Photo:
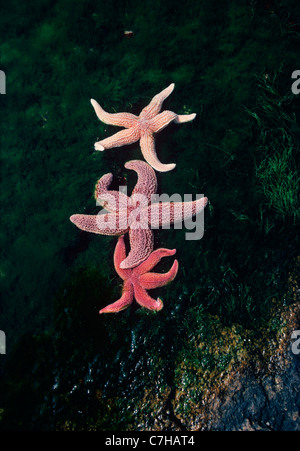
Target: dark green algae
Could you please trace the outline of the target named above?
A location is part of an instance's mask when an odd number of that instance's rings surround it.
[[[270,356],[260,337],[279,337],[282,330],[281,312],[299,301],[286,295],[289,274],[295,266],[299,240],[297,232],[299,207],[295,190],[298,171],[296,155],[299,149],[299,101],[291,92],[291,74],[296,69],[299,34],[296,1],[274,2],[270,11],[264,2],[207,2],[143,2],[142,6],[129,2],[98,2],[42,1],[29,8],[26,2],[11,1],[0,21],[4,39],[0,47],[1,67],[7,73],[7,95],[0,97],[3,118],[1,125],[1,327],[7,334],[8,354],[1,357],[0,428],[20,430],[101,430],[197,428],[197,416],[200,404],[214,392],[219,382],[230,383],[230,373],[242,364],[263,366]],[[93,196],[94,184],[103,173],[114,172],[116,183],[134,185],[133,175],[123,167],[126,160],[142,158],[137,145],[100,153],[93,153],[93,142],[117,130],[98,122],[88,100],[95,97],[108,111],[128,111],[137,114],[153,96],[173,81],[177,87],[163,106],[179,113],[198,112],[196,120],[189,124],[171,125],[157,136],[157,151],[162,162],[176,162],[175,171],[157,176],[161,193],[204,193],[211,201],[205,212],[205,234],[200,242],[185,241],[184,230],[162,230],[156,233],[156,247],[176,248],[180,267],[177,277],[170,285],[152,293],[163,298],[165,308],[157,314],[141,310],[135,305],[118,315],[99,315],[98,310],[120,297],[121,281],[114,271],[112,260],[115,238],[92,236],[78,231],[69,221],[70,214],[98,212]],[[252,359],[248,344],[255,343],[258,357]],[[166,259],[158,270],[168,270],[171,259]],[[281,180],[288,180],[282,203]],[[129,40],[122,33],[131,28],[135,35]],[[228,342],[232,339],[235,344],[228,352]]]

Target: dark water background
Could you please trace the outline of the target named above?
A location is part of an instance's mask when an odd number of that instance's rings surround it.
[[[70,424],[72,429],[122,429],[134,424],[136,404],[141,405],[146,388],[160,392],[167,387],[175,388],[177,356],[188,359],[184,346],[197,333],[209,342],[210,318],[217,318],[225,328],[238,323],[241,333],[249,329],[254,335],[269,324],[274,299],[283,300],[288,276],[299,250],[299,169],[296,165],[300,139],[299,116],[299,97],[291,92],[291,73],[299,67],[299,7],[297,1],[142,1],[11,1],[3,9],[0,19],[0,69],[6,72],[6,95],[0,95],[1,117],[1,285],[0,328],[6,333],[7,355],[0,355],[0,429],[61,429]],[[138,144],[99,153],[93,150],[94,142],[120,130],[101,123],[96,117],[88,99],[94,98],[109,112],[129,111],[137,115],[153,96],[174,81],[175,89],[163,106],[179,114],[197,112],[194,122],[180,125],[171,124],[156,137],[157,154],[163,163],[176,162],[176,170],[158,175],[160,193],[205,194],[210,202],[205,211],[205,234],[201,241],[185,241],[185,230],[162,230],[156,233],[156,247],[176,248],[180,267],[177,277],[169,286],[156,290],[164,302],[164,309],[157,314],[143,311],[135,306],[117,315],[98,316],[99,309],[119,298],[121,286],[112,261],[116,238],[90,235],[80,231],[68,220],[73,213],[94,213],[98,212],[93,196],[95,182],[105,173],[112,172],[120,183],[126,177],[130,187],[135,183],[135,175],[124,168],[125,161],[142,158]],[[168,270],[172,259],[164,259],[158,270]],[[133,30],[134,36],[126,38],[124,30]],[[207,355],[207,369],[214,365]],[[216,364],[227,367],[224,359]]]

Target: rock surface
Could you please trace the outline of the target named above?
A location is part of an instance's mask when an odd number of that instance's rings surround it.
[[[300,431],[300,360],[299,355],[295,355],[289,352],[288,357],[289,362],[287,368],[281,372],[276,372],[272,375],[264,377],[261,380],[254,375],[249,374],[241,376],[237,375],[228,389],[219,401],[219,405],[214,405],[212,419],[207,429],[211,430],[228,431]]]

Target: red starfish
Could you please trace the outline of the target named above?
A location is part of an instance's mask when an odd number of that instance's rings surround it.
[[[118,275],[124,280],[122,294],[120,299],[100,310],[100,313],[116,313],[127,308],[132,303],[135,298],[139,305],[150,310],[158,311],[163,308],[163,304],[160,298],[156,300],[149,296],[146,290],[161,287],[172,281],[176,276],[178,269],[178,262],[176,259],[168,272],[163,274],[150,272],[159,261],[164,257],[174,255],[177,250],[159,249],[153,251],[145,261],[141,263],[133,269],[120,269],[120,263],[126,258],[126,250],[123,236],[120,236],[115,249],[114,258],[114,265]]]
[[[74,214],[69,219],[80,229],[88,232],[105,235],[122,235],[129,232],[130,245],[131,249],[127,257],[120,265],[122,269],[127,269],[132,268],[138,265],[150,255],[153,249],[153,232],[150,227],[156,228],[170,225],[170,224],[188,219],[194,216],[205,208],[208,200],[206,197],[194,201],[186,202],[169,202],[151,203],[151,196],[156,192],[157,186],[156,176],[154,170],[146,163],[142,161],[131,161],[125,164],[125,167],[136,171],[138,175],[138,180],[130,198],[118,191],[108,190],[107,188],[112,178],[112,174],[106,174],[97,182],[95,194],[100,205],[104,206],[108,213],[95,215]]]
[[[159,114],[163,101],[170,95],[175,86],[174,83],[168,87],[154,97],[149,104],[142,111],[139,116],[129,113],[107,113],[94,99],[90,99],[97,116],[104,123],[117,126],[125,127],[125,129],[107,138],[95,143],[95,150],[102,150],[118,147],[140,141],[141,150],[145,159],[152,167],[158,171],[163,172],[169,171],[175,168],[176,164],[163,164],[158,160],[155,148],[154,138],[153,134],[158,132],[165,128],[170,122],[183,123],[193,120],[197,114],[179,115],[171,111],[164,111]]]

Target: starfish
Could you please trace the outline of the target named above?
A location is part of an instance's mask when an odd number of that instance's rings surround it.
[[[175,87],[173,82],[168,87],[158,94],[154,96],[150,103],[141,112],[139,116],[129,113],[108,113],[92,98],[91,103],[99,119],[106,124],[124,127],[126,128],[107,138],[95,143],[95,150],[103,151],[103,150],[130,144],[140,141],[141,151],[146,161],[156,170],[160,172],[166,172],[175,168],[176,164],[162,164],[158,159],[155,148],[154,134],[165,128],[170,122],[181,123],[187,122],[193,120],[197,114],[179,115],[171,111],[167,111],[160,112],[163,101],[169,96]]]
[[[96,183],[95,195],[97,202],[105,208],[96,215],[75,214],[70,217],[71,222],[75,224],[79,229],[96,234],[109,235],[123,235],[129,232],[130,250],[128,255],[120,264],[120,269],[129,269],[135,267],[148,258],[153,249],[153,228],[167,226],[173,223],[189,219],[204,209],[208,201],[206,197],[191,202],[151,202],[152,195],[156,193],[157,187],[157,179],[154,171],[146,162],[135,160],[125,163],[125,168],[135,170],[138,175],[138,179],[130,197],[121,192],[107,189],[112,179],[112,174],[106,174]]]
[[[178,261],[175,260],[170,270],[166,273],[158,273],[150,272],[163,257],[167,256],[171,256],[177,253],[175,249],[171,250],[162,248],[153,251],[145,261],[141,263],[133,269],[120,269],[120,263],[126,258],[126,250],[123,236],[120,236],[117,243],[114,254],[114,265],[118,274],[123,280],[123,286],[122,295],[120,299],[100,310],[100,313],[116,313],[127,308],[132,303],[135,298],[139,305],[150,310],[158,311],[163,308],[163,304],[160,298],[156,300],[151,297],[147,292],[147,290],[164,286],[173,280],[176,276],[178,269]]]

